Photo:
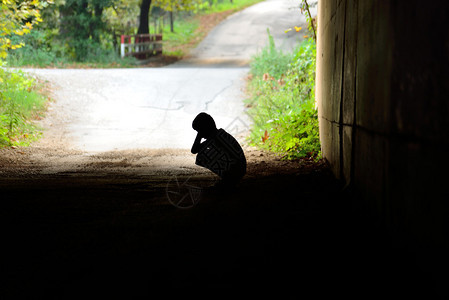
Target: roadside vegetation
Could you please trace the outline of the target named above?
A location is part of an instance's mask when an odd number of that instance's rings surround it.
[[[27,146],[33,141],[39,138],[42,133],[33,121],[40,118],[45,111],[47,100],[42,91],[43,85],[20,71],[14,70],[7,70],[0,67],[0,147],[11,146]]]
[[[39,86],[36,81],[17,70],[10,70],[5,67],[5,61],[10,51],[14,51],[23,46],[23,42],[17,40],[15,37],[24,36],[30,33],[34,26],[42,21],[40,10],[46,6],[37,0],[19,2],[8,0],[2,0],[0,3],[0,147],[11,146],[25,146],[40,136],[40,132],[32,121],[38,118],[45,109],[47,99],[39,90]]]
[[[249,141],[256,146],[277,153],[286,159],[306,159],[315,160],[321,158],[321,152],[317,110],[315,104],[315,76],[316,44],[314,36],[313,20],[310,19],[310,28],[305,40],[291,53],[285,53],[276,48],[273,38],[268,31],[269,44],[253,58],[251,65],[251,73],[248,88],[250,97],[246,102],[248,109],[248,113],[253,122]],[[302,28],[297,27],[293,30],[301,32]]]

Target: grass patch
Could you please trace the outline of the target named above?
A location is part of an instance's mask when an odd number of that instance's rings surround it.
[[[18,70],[9,70],[5,68],[0,68],[0,147],[11,146],[27,146],[33,141],[37,140],[42,134],[38,127],[34,121],[41,118],[46,109],[47,97],[43,96],[43,86],[35,80]]]
[[[315,69],[316,47],[315,42],[311,39],[305,40],[297,47],[293,53],[284,53],[276,48],[273,39],[269,34],[269,45],[253,58],[251,65],[251,77],[248,87],[250,97],[246,102],[249,114],[253,121],[253,125],[249,141],[256,146],[280,154],[286,159],[309,159],[313,160],[321,158],[317,110],[315,106]]]
[[[165,26],[163,29],[163,37],[164,41],[163,46],[163,54],[169,56],[173,56],[181,58],[187,54],[190,49],[196,45],[199,41],[201,35],[200,26],[200,17],[196,17],[191,19],[186,19],[177,21],[174,26],[176,29],[171,33],[169,25]]]

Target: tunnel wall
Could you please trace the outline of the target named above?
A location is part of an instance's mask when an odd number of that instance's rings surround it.
[[[323,0],[318,3],[318,21],[316,96],[320,123],[320,135],[323,157],[327,159],[335,175],[347,184],[356,195],[353,205],[369,212],[390,228],[408,235],[419,245],[432,245],[440,249],[448,249],[449,189],[449,14],[448,1],[436,1],[429,3],[413,0],[408,1],[350,0]]]

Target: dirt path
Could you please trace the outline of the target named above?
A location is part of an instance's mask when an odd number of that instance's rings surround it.
[[[63,299],[89,296],[99,298],[111,297],[128,298],[136,296],[148,297],[178,289],[191,288],[202,291],[212,288],[237,290],[263,296],[269,290],[285,296],[314,296],[318,298],[327,298],[343,293],[346,299],[385,299],[418,296],[422,299],[430,295],[433,278],[419,269],[404,249],[392,249],[388,236],[365,219],[352,215],[346,196],[325,165],[318,163],[288,163],[247,148],[248,173],[237,190],[227,193],[218,193],[205,189],[200,192],[200,199],[193,208],[185,209],[176,208],[169,200],[171,191],[186,195],[182,182],[197,187],[208,187],[216,179],[208,172],[175,162],[189,153],[173,152],[105,153],[92,158],[81,153],[70,156],[56,150],[51,157],[52,163],[36,160],[39,150],[14,149],[1,152],[2,173],[0,183],[2,208],[0,212],[2,223],[2,273],[6,275],[0,292],[7,298],[30,298]],[[78,155],[81,160],[67,161]]]
[[[369,218],[352,214],[348,197],[324,163],[298,162],[284,162],[270,155],[245,146],[245,152],[248,159],[248,171],[237,190],[226,193],[207,190],[216,179],[215,175],[194,165],[192,155],[185,150],[117,151],[90,155],[80,152],[67,153],[64,149],[35,148],[0,149],[0,176],[2,235],[2,274],[6,275],[0,292],[7,298],[78,298],[87,295],[98,298],[113,297],[125,298],[148,297],[178,289],[191,288],[202,291],[210,288],[237,290],[263,296],[270,290],[279,295],[330,298],[339,293],[349,299],[432,298],[432,286],[435,278],[423,272],[413,262],[413,257],[400,247],[393,248],[387,234],[372,224]],[[170,197],[192,196],[184,183],[196,188],[196,206],[185,209],[175,207]]]

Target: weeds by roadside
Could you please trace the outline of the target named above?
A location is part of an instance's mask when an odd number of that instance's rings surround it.
[[[32,121],[38,119],[45,109],[47,99],[37,91],[38,85],[35,80],[24,74],[23,72],[15,70],[9,70],[0,66],[0,147],[11,146],[27,146],[42,135],[38,128]]]
[[[251,78],[248,89],[251,96],[246,102],[249,114],[253,121],[253,127],[251,131],[250,140],[253,145],[281,154],[285,159],[298,159],[302,158],[317,159],[321,157],[317,111],[315,104],[315,68],[316,46],[313,39],[309,39],[302,42],[293,53],[284,53],[276,48],[272,37],[268,31],[269,45],[253,58],[251,66]]]

